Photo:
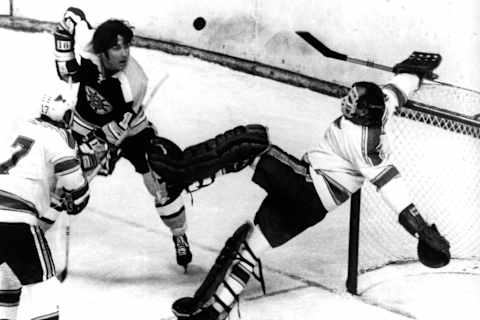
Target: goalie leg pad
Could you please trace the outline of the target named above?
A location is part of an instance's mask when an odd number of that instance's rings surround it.
[[[235,172],[241,170],[254,160],[254,158],[269,148],[269,141],[266,127],[259,125],[253,124],[245,126],[239,126],[204,142],[188,147],[180,154],[178,147],[174,148],[171,144],[165,142],[163,138],[155,138],[152,143],[148,156],[151,169],[158,175],[168,181],[178,183],[186,187],[195,182],[200,182],[206,179],[210,179],[215,176],[220,170],[224,173]]]
[[[148,164],[153,173],[162,178],[162,181],[166,181],[173,184],[179,184],[184,180],[185,172],[182,162],[182,151],[179,146],[170,140],[162,137],[155,136],[150,140],[150,144],[147,148],[147,158]]]
[[[226,242],[224,247],[221,251],[214,264],[200,286],[195,293],[193,297],[187,297],[181,298],[175,301],[172,306],[173,313],[178,317],[188,317],[200,312],[207,303],[214,295],[220,284],[223,282],[241,250],[242,246],[248,238],[253,229],[253,225],[249,222],[246,222],[238,228],[230,238]]]
[[[223,173],[238,172],[244,168],[268,148],[270,144],[266,127],[259,125],[254,124],[245,126],[239,126],[222,134],[218,135],[214,138],[188,148],[184,150],[183,160],[187,177],[185,184],[190,185],[191,183],[215,176],[218,171],[223,171]]]

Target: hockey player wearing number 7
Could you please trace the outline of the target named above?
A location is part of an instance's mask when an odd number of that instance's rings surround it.
[[[394,67],[396,74],[391,81],[382,87],[372,82],[356,82],[341,100],[342,115],[330,124],[323,137],[319,137],[318,145],[305,153],[302,159],[298,159],[278,147],[260,139],[254,143],[242,145],[244,153],[254,146],[256,150],[243,158],[238,146],[230,149],[226,146],[216,149],[211,158],[186,156],[181,162],[169,163],[163,158],[151,158],[152,166],[161,174],[183,176],[185,185],[208,176],[214,176],[216,171],[224,165],[230,166],[236,161],[243,164],[247,161],[254,170],[252,181],[265,190],[267,194],[257,211],[253,221],[241,225],[228,240],[203,282],[192,297],[179,298],[171,307],[178,319],[202,320],[225,319],[238,299],[252,275],[263,282],[259,257],[265,250],[281,246],[308,228],[322,221],[326,214],[344,202],[367,181],[373,184],[389,206],[398,214],[398,221],[410,234],[418,239],[418,253],[420,261],[429,267],[442,267],[450,261],[449,243],[438,231],[435,225],[425,221],[413,203],[399,171],[391,159],[385,128],[395,109],[405,103],[407,99],[421,84],[422,78],[429,76],[438,63],[422,65],[408,59]]]
[[[61,212],[73,215],[80,213],[87,205],[89,198],[89,185],[82,172],[70,126],[73,113],[72,107],[77,96],[68,88],[65,92],[56,89],[53,93],[46,94],[42,100],[40,117],[27,122],[16,131],[11,145],[0,146],[0,260],[1,270],[0,278],[8,277],[13,272],[20,287],[14,289],[10,286],[0,292],[0,319],[16,320],[22,290],[29,298],[24,308],[28,319],[36,319],[55,320],[59,319],[58,300],[60,296],[60,284],[56,277],[52,255],[44,235],[44,230],[53,223],[56,217],[55,211],[47,209],[51,206]]]
[[[56,66],[58,75],[63,81],[80,83],[73,126],[74,134],[80,145],[82,166],[85,171],[90,171],[98,165],[108,149],[106,167],[98,174],[107,175],[112,173],[116,161],[121,157],[127,159],[134,167],[136,172],[142,176],[145,186],[154,199],[154,206],[163,223],[170,229],[174,243],[177,263],[186,269],[192,258],[186,234],[186,216],[182,190],[160,177],[154,177],[147,163],[147,152],[151,139],[157,136],[155,126],[146,118],[144,102],[148,80],[144,71],[137,61],[130,55],[130,47],[133,36],[132,28],[124,21],[113,19],[101,23],[96,29],[92,29],[81,9],[71,7],[67,9],[62,20],[58,25],[54,33]],[[76,54],[81,58],[77,62]],[[162,139],[167,143],[172,143],[166,139]]]

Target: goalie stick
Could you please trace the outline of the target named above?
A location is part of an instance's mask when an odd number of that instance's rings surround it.
[[[71,222],[70,216],[67,215],[65,230],[65,266],[56,276],[60,282],[64,282],[68,275],[70,244]],[[161,86],[167,79],[169,77],[169,73],[166,73],[156,84],[152,89],[149,95],[144,101],[144,110],[148,107],[154,97]],[[108,155],[105,155],[101,160],[99,164],[86,176],[86,180],[90,183],[102,168],[104,164],[108,161]]]
[[[317,38],[308,31],[294,31],[299,36],[311,46],[325,57],[348,62],[355,64],[362,65],[372,68],[381,70],[389,72],[393,72],[393,67],[388,66],[371,61],[354,58],[347,56],[347,55],[333,50],[328,47]],[[437,84],[452,87],[454,88],[472,92],[480,95],[480,91],[475,90],[440,81],[433,79],[427,79],[430,81]]]

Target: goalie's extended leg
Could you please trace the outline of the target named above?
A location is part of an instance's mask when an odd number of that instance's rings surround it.
[[[194,320],[207,319],[212,320],[223,319],[227,316],[234,304],[238,301],[238,297],[245,287],[249,279],[253,275],[262,282],[262,287],[264,288],[260,262],[252,250],[247,243],[254,228],[250,221],[240,226],[235,232],[227,241],[216,260],[215,263],[200,286],[195,293],[193,297],[186,297],[179,299],[172,304],[172,309],[175,315],[180,319],[187,319]],[[254,274],[254,269],[257,264],[259,265],[260,275]]]
[[[171,156],[165,151],[164,142],[160,139],[153,139],[148,158],[150,166],[155,173],[168,181],[174,182],[186,188],[194,184],[199,188],[206,186],[205,181],[213,181],[218,174],[240,171],[253,161],[256,157],[266,151],[270,145],[266,126],[255,124],[243,126],[238,126],[204,142],[186,148],[180,155]]]

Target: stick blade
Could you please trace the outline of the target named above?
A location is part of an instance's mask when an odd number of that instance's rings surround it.
[[[334,51],[329,48],[318,39],[309,32],[307,31],[295,31],[295,33],[299,36],[311,46],[319,52],[324,56],[330,58],[346,61],[348,59],[347,55]]]

